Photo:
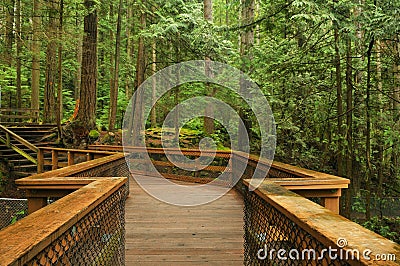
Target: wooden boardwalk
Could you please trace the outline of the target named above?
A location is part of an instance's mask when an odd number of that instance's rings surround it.
[[[243,201],[241,195],[233,190],[217,200],[204,205],[193,207],[183,207],[171,205],[160,201],[147,194],[131,178],[130,187],[130,194],[126,204],[126,265],[243,265]]]

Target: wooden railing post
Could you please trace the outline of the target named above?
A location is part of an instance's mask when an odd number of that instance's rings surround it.
[[[10,136],[8,132],[6,132],[6,144],[7,148],[10,148],[10,142],[11,144],[10,140]]]
[[[70,151],[69,150],[67,154],[68,160],[68,166],[73,165],[74,163],[74,153]]]
[[[90,153],[88,152],[86,155],[86,161],[88,161],[92,160],[92,157]]]
[[[37,170],[38,174],[43,173],[44,169],[44,151],[40,148],[38,148],[37,157]]]
[[[47,204],[47,198],[39,197],[28,197],[28,214],[31,214],[36,211],[46,206]]]
[[[339,202],[339,198],[341,197],[325,197],[321,198],[321,205],[328,209],[337,214],[339,214],[340,205]]]
[[[56,150],[52,150],[52,170],[54,170],[58,169],[58,151]]]
[[[234,182],[235,182],[234,178],[233,169],[233,161],[232,163],[234,156],[232,152],[231,157],[231,158],[228,162],[228,168],[230,172],[229,178],[231,179],[229,181],[231,186],[233,186]]]

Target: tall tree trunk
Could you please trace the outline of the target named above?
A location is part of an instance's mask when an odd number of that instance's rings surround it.
[[[366,198],[366,218],[368,221],[371,217],[371,195],[372,175],[371,152],[371,114],[370,95],[372,86],[371,81],[371,59],[372,51],[374,43],[374,38],[373,36],[371,41],[370,41],[367,53],[367,86],[365,103],[366,105],[366,181],[366,189],[367,193]]]
[[[392,94],[392,101],[393,111],[392,116],[394,127],[393,131],[400,131],[399,119],[400,117],[400,58],[400,40],[398,39],[394,43],[394,47],[395,55],[394,55],[397,60],[394,60],[393,68],[393,72],[394,84]],[[400,166],[400,162],[399,158],[400,156],[399,151],[399,147],[400,141],[395,138],[393,145],[391,157],[391,161],[390,174],[391,178],[395,179],[398,178]]]
[[[254,22],[254,0],[241,0],[241,19],[242,29],[240,37],[240,53],[242,60],[242,71],[249,75],[252,71],[251,63],[252,57],[251,49],[254,43],[254,31],[252,26],[248,26]],[[249,143],[251,143],[251,121],[249,116],[250,110],[245,110],[244,108],[240,108],[239,113],[240,119],[244,122],[244,127],[239,124],[238,133],[238,149],[244,151],[246,143],[245,139],[246,131],[249,139]],[[243,96],[248,92],[246,87],[246,81],[242,78],[240,81],[240,92]]]
[[[214,119],[212,118],[214,114],[213,106],[211,105],[207,105],[205,109],[204,124],[204,130],[207,135],[213,134],[214,132]],[[204,19],[211,24],[213,23],[213,12],[212,8],[213,8],[212,0],[204,0]],[[206,56],[205,59],[205,75],[208,77],[212,78],[211,60],[210,57]],[[210,83],[206,83],[206,91],[209,97],[214,97],[216,91],[214,86]]]
[[[82,55],[82,50],[83,42],[82,44],[83,38],[78,38],[76,46],[76,52],[77,68],[75,76],[74,86],[75,88],[74,95],[74,99],[77,100],[78,100],[80,96],[81,79],[81,75]],[[75,26],[78,28],[80,28],[81,22],[81,20],[77,18]]]
[[[63,20],[64,0],[60,0],[59,17],[59,24],[58,33],[59,37],[58,54],[58,77],[57,98],[57,111],[56,118],[58,133],[58,138],[59,142],[61,142],[62,136],[61,119],[62,121],[63,115],[63,110],[62,83],[62,53],[63,47],[62,43],[63,31]]]
[[[21,0],[17,0],[16,3],[16,36],[16,88],[16,107],[21,109],[22,105],[22,97],[21,78],[21,52],[22,46],[21,37],[22,39],[21,32]]]
[[[384,175],[383,171],[384,167],[384,138],[383,133],[384,129],[381,123],[378,118],[377,133],[377,147],[378,151],[377,156],[377,166],[378,184],[377,193],[380,200],[383,196],[383,183]],[[383,104],[382,97],[383,86],[382,77],[382,72],[381,49],[381,44],[378,39],[376,42],[376,76],[377,82],[379,107],[380,109],[379,114],[379,118],[383,118],[384,114]],[[382,212],[381,217],[382,219]]]
[[[156,60],[157,62],[156,46],[156,42],[154,39],[152,46],[152,60],[153,60],[152,64],[152,68],[153,74],[155,74],[157,69],[157,65]],[[154,103],[151,110],[151,125],[154,129],[157,125],[156,105]],[[156,95],[157,83],[156,78],[153,78],[152,81],[152,100],[153,104],[155,101],[156,99]]]
[[[346,65],[346,112],[346,116],[347,132],[346,136],[347,140],[346,165],[346,172],[345,176],[351,180],[350,186],[345,193],[345,209],[344,213],[347,218],[351,219],[351,206],[353,183],[352,184],[353,176],[353,95],[352,72],[352,60],[351,53],[352,49],[351,44],[351,39],[347,36]]]
[[[139,86],[144,82],[145,78],[145,68],[146,64],[145,49],[145,45],[143,36],[140,36],[138,42],[138,47],[136,67],[135,85],[134,86],[136,91],[135,96],[133,107],[133,122],[131,125],[129,132],[132,132],[133,136],[133,145],[138,146],[141,141],[143,141],[142,137],[141,132],[145,128],[142,128],[142,119],[143,115],[142,104],[142,95],[139,94],[138,91]],[[140,30],[144,30],[146,27],[146,15],[145,10],[141,9],[140,20]],[[142,0],[142,5],[145,6],[146,4],[146,0]]]
[[[121,27],[122,5],[122,0],[119,0],[118,12],[117,23],[116,42],[115,47],[115,60],[114,69],[113,73],[114,73],[113,81],[114,81],[110,90],[110,103],[109,124],[109,130],[112,131],[115,129],[116,117],[117,111],[118,91],[119,69],[120,48],[121,36]]]
[[[47,35],[49,39],[48,41],[46,53],[46,67],[45,78],[46,80],[44,90],[44,106],[43,119],[45,123],[52,123],[56,122],[56,114],[54,111],[54,107],[56,104],[56,86],[57,66],[56,57],[57,41],[56,43],[58,22],[57,13],[58,15],[57,2],[54,0],[47,0],[47,8],[49,12],[49,17],[47,29]]]
[[[131,39],[131,32],[132,30],[131,23],[133,16],[133,10],[129,2],[126,8],[127,9],[126,13],[127,11],[126,17],[127,15],[126,35],[127,43],[126,49],[128,69],[126,72],[125,93],[126,97],[128,100],[131,98],[133,89],[132,86],[133,85],[131,81],[132,79],[133,71],[131,71],[133,65],[132,63],[132,59],[134,54],[134,50],[133,43]]]
[[[174,141],[178,146],[179,144],[179,114],[180,116],[179,100],[180,86],[176,86],[174,89],[174,105],[175,109],[174,122],[174,126],[175,136]],[[179,43],[175,44],[175,48],[176,62],[180,62],[181,60],[181,48]],[[177,74],[176,72],[177,79],[176,83],[180,85],[180,81],[181,75],[180,77],[180,72],[179,70]],[[178,38],[180,34],[178,32]]]
[[[114,51],[113,52],[111,48],[109,53],[109,67],[108,71],[109,77],[110,99],[109,110],[109,117],[108,115],[109,121],[107,122],[111,123],[110,122],[111,102],[112,101],[111,96],[114,85],[114,76],[115,60],[114,56],[115,48]],[[110,4],[109,15],[110,19],[110,24],[114,24],[114,6],[112,1]],[[107,36],[107,37],[110,42],[110,47],[114,40],[114,32],[112,28],[110,26],[109,31],[109,36]],[[114,123],[115,125],[115,120]]]
[[[337,153],[337,169],[339,177],[344,175],[343,158],[343,135],[344,137],[343,128],[343,96],[342,87],[341,64],[341,60],[339,44],[340,45],[339,35],[339,31],[337,23],[335,23],[334,34],[335,58],[334,62],[336,75],[335,79],[336,83],[337,99],[337,132],[338,136],[337,145],[338,148]]]
[[[15,1],[13,0],[8,0],[6,3],[6,29],[5,33],[6,37],[4,55],[5,64],[9,66],[13,65],[12,64],[12,57],[13,53],[12,52],[12,48],[14,40],[14,13]]]
[[[33,30],[32,45],[32,74],[31,97],[31,108],[34,109],[39,110],[39,100],[40,78],[40,52],[41,40],[40,36],[41,20],[41,0],[33,0],[33,11],[32,26]]]
[[[354,8],[355,26],[356,30],[355,49],[357,52],[356,58],[359,58],[359,65],[364,65],[365,53],[360,51],[364,51],[364,32],[358,18],[363,12],[364,0],[360,0],[359,5]],[[361,183],[364,177],[360,171],[353,171],[353,180],[352,184],[353,188],[353,191],[356,196],[360,196]],[[354,84],[353,82],[355,88],[360,88],[363,81],[365,72],[363,67],[359,67],[354,69]],[[354,99],[361,99],[364,97],[363,93],[361,89],[354,89]],[[363,117],[362,109],[355,108],[353,113],[355,117]],[[353,142],[354,150],[360,150],[364,149],[360,142]],[[355,128],[355,132],[363,132],[363,126]],[[358,168],[362,166],[358,163],[354,163]],[[361,125],[360,123],[357,124]]]
[[[82,55],[82,71],[80,95],[80,104],[76,119],[75,136],[78,142],[87,137],[90,130],[96,128],[96,116],[97,94],[97,15],[97,11],[95,8],[96,1],[92,0],[85,0],[84,4],[88,12],[84,19],[84,31]]]

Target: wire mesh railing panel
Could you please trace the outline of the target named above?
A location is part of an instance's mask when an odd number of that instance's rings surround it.
[[[350,265],[345,261],[336,259],[327,252],[328,248],[273,206],[267,202],[255,193],[247,191],[244,195],[244,240],[244,261],[245,265],[291,265],[295,266],[302,265]]]
[[[130,173],[128,168],[126,164],[125,158],[121,157],[123,158],[113,161],[104,163],[104,164],[91,168],[83,169],[79,172],[71,175],[69,176],[84,177],[129,177]]]
[[[129,163],[131,170],[138,174],[157,176],[160,174],[166,178],[189,182],[208,183],[218,178],[219,183],[229,185],[231,180],[223,180],[223,177],[228,177],[231,172],[231,168],[229,165],[230,155],[229,153],[219,154],[216,156],[213,154],[204,153],[200,155],[199,151],[183,151],[181,155],[174,151],[167,150],[163,151],[151,149],[147,151],[135,152],[126,155],[126,158]],[[148,163],[148,157],[151,161],[151,164]],[[227,173],[224,175],[221,173]]]
[[[21,219],[27,215],[28,205],[27,201],[28,200],[24,199],[1,198],[0,199],[0,230],[5,227]]]
[[[95,208],[63,233],[48,246],[27,263],[24,265],[31,265],[35,266],[44,265],[48,266],[53,265],[125,265],[125,204],[127,192],[127,183],[112,194]]]
[[[113,161],[107,162],[101,165],[95,167],[84,169],[81,171],[77,173],[75,173],[69,176],[80,177],[127,177],[128,179],[126,192],[128,196],[129,195],[129,191],[130,173],[128,166],[124,157],[121,157],[123,158]]]

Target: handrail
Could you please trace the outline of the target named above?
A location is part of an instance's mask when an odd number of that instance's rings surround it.
[[[320,175],[300,168],[299,178],[267,178],[261,186],[254,191],[244,190],[245,206],[245,260],[251,256],[256,257],[259,249],[283,245],[293,245],[297,248],[307,250],[311,248],[319,249],[318,255],[324,255],[325,262],[329,261],[328,252],[323,252],[327,247],[337,248],[337,240],[343,237],[349,244],[343,246],[344,254],[351,253],[356,249],[360,252],[360,260],[348,261],[352,265],[396,265],[396,262],[387,261],[383,262],[369,261],[362,257],[362,252],[368,249],[372,251],[371,257],[376,254],[392,254],[398,258],[400,257],[400,246],[342,217],[335,213],[312,202],[285,188],[287,186],[301,186],[310,181],[314,184],[306,187],[307,189],[315,185],[319,190],[318,183],[326,181],[329,185],[321,190],[330,190],[338,183],[342,182],[338,190],[349,181],[330,175]],[[106,170],[111,169],[113,172],[118,165],[124,164],[124,175],[130,172],[125,163],[125,155],[119,152],[109,156],[18,180],[16,182],[20,189],[26,189],[31,192],[30,196],[39,198],[48,197],[51,190],[62,190],[67,194],[72,190],[80,188],[74,195],[98,181],[94,176],[100,172],[106,174],[102,176],[113,176]],[[43,231],[31,226],[36,232],[30,233],[33,239],[45,239],[49,241],[59,235],[48,234],[47,229]],[[49,206],[35,212],[33,221],[41,221],[53,214],[43,210],[52,210]],[[22,231],[30,232],[28,225],[17,230],[17,225],[12,225],[13,231],[16,235],[10,236],[17,241],[21,241]],[[1,254],[6,253],[11,257],[12,248],[0,246],[0,262],[3,258]],[[101,193],[105,191],[94,189],[81,194],[93,200],[93,193]],[[299,169],[281,164],[278,166],[295,173]],[[0,232],[0,242],[11,237]],[[249,181],[245,179],[241,181],[244,187],[249,188]],[[63,200],[75,198],[71,194],[61,199]],[[61,201],[65,207],[70,207],[70,202]],[[106,238],[113,242],[112,237],[118,237],[118,233]],[[47,238],[40,238],[40,233],[47,233]],[[337,197],[341,195],[336,193],[327,197]],[[334,180],[333,184],[329,184],[330,176]],[[152,150],[156,154],[160,154],[160,150]],[[255,157],[249,161],[254,164]],[[54,214],[54,219],[58,220],[58,216]],[[20,246],[14,250],[22,250]],[[21,244],[24,249],[27,244]],[[136,152],[145,150],[136,149]],[[74,176],[87,176],[83,178]],[[18,245],[12,241],[13,245]]]
[[[55,170],[59,168],[59,166],[63,167],[64,166],[68,166],[76,164],[75,159],[76,155],[83,155],[87,157],[84,160],[88,161],[96,159],[107,156],[116,154],[116,152],[102,151],[91,150],[69,149],[49,147],[38,147],[38,168],[37,172],[40,173],[44,172],[44,165],[52,165],[51,170]],[[66,154],[68,161],[63,163],[59,162],[59,158],[60,154]],[[45,159],[45,153],[50,151],[51,155],[51,160]]]
[[[330,247],[336,252],[332,255],[339,254],[340,248],[343,248],[343,256],[354,254],[355,249],[359,252],[359,259],[349,260],[350,265],[399,265],[395,262],[387,261],[378,261],[376,255],[392,255],[400,259],[400,245],[397,244],[331,211],[292,192],[270,181],[264,181],[262,185],[253,192],[247,192],[245,203],[245,216],[249,217],[245,222],[245,228],[248,228],[247,233],[248,251],[254,258],[258,251],[269,245],[269,249],[275,248],[275,244],[280,245],[284,249],[284,241],[280,242],[273,238],[285,236],[287,234],[294,238],[293,229],[286,226],[288,219],[299,227],[298,232],[304,231],[311,236],[302,235],[296,237],[308,239],[307,243],[315,243],[309,238],[311,237],[321,243],[325,248]],[[286,246],[292,244],[291,249],[300,248],[309,250],[318,248],[317,244],[310,249],[310,246],[303,247],[301,243],[296,243],[296,239],[287,239]],[[257,235],[257,230],[265,231],[265,226],[269,227],[273,230],[278,230],[273,234],[264,236],[262,241],[253,237]],[[275,216],[271,219],[267,216],[274,212],[271,208],[275,209],[280,214],[280,218]],[[264,209],[264,212],[257,212],[257,216],[252,215],[255,207]],[[242,181],[246,187],[249,187],[249,180]],[[259,199],[255,199],[249,193],[255,193]],[[339,238],[343,240],[342,247],[338,243]],[[362,255],[367,250],[367,257]],[[369,255],[372,260],[367,260]],[[302,250],[296,250],[301,254]],[[321,251],[315,250],[317,253]],[[324,255],[324,251],[320,255]],[[328,256],[328,251],[325,255]]]
[[[0,141],[2,141],[7,147],[12,149],[30,161],[36,165],[38,165],[38,161],[30,155],[12,143],[11,144],[10,137],[11,137],[30,149],[36,153],[38,153],[38,147],[37,147],[28,141],[19,136],[2,125],[0,125],[0,130],[1,130],[6,134],[6,138],[4,140],[4,138],[0,136]]]
[[[152,162],[155,167],[165,167],[159,171],[165,178],[200,183],[206,183],[211,182],[218,173],[225,171],[231,174],[231,180],[239,180],[239,188],[241,179],[248,179],[252,178],[254,174],[271,181],[297,193],[304,197],[311,198],[320,198],[323,206],[339,214],[339,200],[341,196],[342,189],[348,188],[350,182],[348,179],[328,174],[318,172],[278,162],[274,162],[257,156],[238,151],[225,150],[209,151],[201,151],[194,149],[179,149],[167,148],[169,149],[146,147],[125,147],[119,146],[89,145],[88,149],[126,152],[135,154],[148,153],[152,158]],[[172,173],[167,170],[175,167],[170,163],[156,157],[167,153],[172,155],[181,153],[186,156],[205,156],[209,155],[218,158],[224,162],[223,166],[219,165],[213,165],[202,169],[208,172],[200,178],[194,174],[196,172],[178,173]],[[145,169],[137,169],[132,172],[136,174],[154,176],[159,174]],[[241,168],[239,164],[246,169],[240,176],[237,170]],[[142,159],[133,159],[136,163],[144,165]],[[220,183],[229,186],[233,184],[229,181]],[[259,173],[254,173],[256,168]],[[202,165],[195,165],[200,168]],[[230,162],[227,161],[230,157]]]
[[[37,160],[34,159],[34,158],[24,151],[20,149],[20,148],[9,142],[9,138],[6,137],[6,139],[0,136],[0,141],[4,143],[9,148],[10,148],[21,155],[26,158],[30,161],[37,165]]]
[[[215,151],[217,157],[222,158],[226,158],[230,156],[226,156],[232,154],[240,160],[240,159],[244,161],[248,160],[251,165],[256,166],[258,162],[262,169],[268,169],[268,167],[277,170],[287,173],[288,175],[292,175],[296,178],[305,178],[326,179],[330,179],[334,181],[339,181],[345,184],[349,184],[350,180],[336,176],[303,168],[275,161],[272,162],[266,159],[257,157],[256,155],[249,155],[246,153],[238,151],[224,150]],[[88,148],[90,150],[106,151],[123,152],[124,150],[130,152],[147,152],[151,154],[162,154],[166,152],[173,154],[181,152],[185,155],[187,154],[200,155],[200,151],[196,149],[155,148],[151,147],[126,147],[111,145],[89,145]],[[203,153],[207,154],[207,151],[203,151]],[[209,153],[213,153],[213,151],[209,151]]]
[[[0,130],[1,130],[6,133],[6,136],[10,136],[14,139],[36,153],[38,152],[38,147],[37,147],[33,144],[19,136],[2,125],[0,125]],[[9,142],[9,137],[7,137],[8,141],[8,143],[5,144],[7,145],[11,144]]]
[[[0,246],[0,257],[1,265],[21,265],[34,259],[40,252],[44,252],[47,247],[56,244],[61,246],[61,243],[57,244],[58,240],[64,234],[69,232],[72,236],[69,243],[67,239],[64,245],[72,245],[63,251],[59,253],[70,251],[71,246],[76,245],[76,241],[83,241],[86,239],[78,235],[83,232],[77,230],[90,230],[85,233],[90,237],[99,241],[104,241],[104,235],[99,234],[93,235],[89,227],[78,228],[79,221],[83,219],[93,211],[95,211],[97,206],[106,200],[114,193],[122,187],[127,181],[127,177],[106,177],[97,179],[93,177],[91,182],[76,191],[41,209],[29,215],[17,223],[6,228],[0,231],[0,243],[5,243]],[[123,229],[113,234],[121,241]],[[104,251],[99,253],[97,259],[104,259]],[[73,182],[76,179],[65,177],[63,180]],[[51,181],[51,178],[46,180]]]
[[[0,243],[7,243],[7,245],[0,245],[0,265],[21,265],[26,263],[30,265],[38,261],[46,260],[50,265],[57,260],[62,260],[63,264],[72,265],[83,263],[83,261],[76,261],[77,257],[87,258],[99,265],[124,265],[124,202],[129,192],[128,183],[128,172],[123,153],[114,153],[108,156],[16,180],[16,183],[20,189],[25,189],[28,200],[28,216],[14,224],[0,231]],[[51,204],[47,204],[47,197],[62,198]],[[101,249],[91,249],[92,243],[101,243]]]

